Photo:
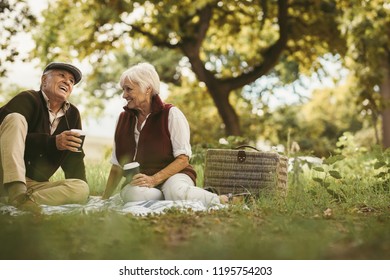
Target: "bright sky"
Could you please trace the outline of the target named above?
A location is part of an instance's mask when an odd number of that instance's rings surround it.
[[[38,61],[32,61],[29,63],[25,63],[17,61],[10,66],[9,70],[10,72],[8,76],[9,78],[7,82],[11,83],[15,83],[23,87],[28,87],[35,88],[39,87],[39,79],[41,74],[41,70],[37,69]],[[17,34],[15,39],[18,43],[19,52],[23,54],[27,53],[33,49],[35,45],[29,34],[24,33],[22,34]],[[47,0],[27,0],[30,6],[33,13],[38,16],[43,9],[47,6]],[[18,77],[17,81],[12,79],[14,77]],[[18,78],[22,76],[22,79]]]

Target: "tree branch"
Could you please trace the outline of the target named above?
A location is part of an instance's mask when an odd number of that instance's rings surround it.
[[[210,5],[206,5],[205,7],[198,11],[199,23],[195,27],[194,34],[190,37],[183,38],[183,42],[186,42],[182,46],[183,51],[188,55],[192,56],[199,55],[202,44],[205,37],[210,26],[210,22],[212,17],[212,8]]]
[[[240,88],[255,81],[255,80],[269,72],[273,68],[277,62],[286,45],[288,38],[288,0],[278,0],[278,22],[280,31],[279,32],[279,39],[262,54],[264,58],[263,63],[259,65],[254,67],[251,71],[243,74],[234,78],[228,78],[223,80],[223,84],[229,87],[230,91],[239,88]]]
[[[158,47],[165,47],[171,49],[176,49],[181,47],[181,43],[176,44],[172,44],[163,39],[158,38],[157,36],[149,32],[144,30],[140,27],[136,25],[130,25],[130,26],[134,32],[138,33],[146,37],[153,42],[154,45]]]
[[[268,1],[266,0],[260,0],[261,2],[262,9],[263,11],[263,15],[262,19],[260,23],[261,29],[262,29],[265,23],[265,19],[267,18],[268,14]]]
[[[199,80],[204,82],[209,85],[215,84],[217,80],[214,76],[214,74],[205,68],[204,63],[200,57],[200,49],[205,38],[208,30],[210,26],[210,22],[213,14],[213,7],[207,4],[204,8],[198,11],[199,21],[195,29],[193,36],[189,37],[183,38],[183,44],[181,45],[181,49],[188,58],[191,64],[193,72],[195,73]]]

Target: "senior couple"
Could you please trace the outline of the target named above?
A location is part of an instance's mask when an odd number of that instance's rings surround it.
[[[40,205],[82,204],[87,202],[89,194],[84,162],[84,151],[78,152],[81,142],[79,133],[70,130],[82,128],[80,114],[77,108],[68,101],[74,87],[82,78],[82,72],[72,64],[61,62],[53,62],[46,66],[41,77],[41,83],[39,91],[31,90],[21,92],[0,108],[0,196],[7,197],[8,203],[20,209],[40,213]],[[117,121],[111,160],[112,165],[102,198],[107,199],[114,193],[123,175],[123,166],[130,162],[140,162],[140,173],[134,176],[131,182],[121,189],[120,194],[124,202],[148,200],[199,200],[207,207],[217,203],[227,203],[227,197],[214,194],[196,186],[196,172],[189,163],[191,153],[189,125],[183,113],[175,106],[163,102],[159,97],[160,85],[159,75],[150,63],[140,63],[126,70],[121,76],[119,82],[123,92],[122,96],[127,103]],[[49,181],[52,176],[60,166],[64,172],[65,179],[57,181]]]

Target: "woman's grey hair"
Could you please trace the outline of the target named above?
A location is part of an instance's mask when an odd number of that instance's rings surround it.
[[[126,79],[133,83],[137,84],[141,89],[141,90],[146,91],[149,86],[152,90],[152,94],[159,94],[160,90],[160,79],[158,74],[154,66],[148,63],[144,62],[136,65],[123,72],[120,78],[119,84],[123,88]]]

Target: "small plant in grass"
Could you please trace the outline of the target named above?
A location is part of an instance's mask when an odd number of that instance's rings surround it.
[[[375,176],[378,180],[377,186],[382,186],[385,190],[389,191],[390,179],[390,149],[388,149],[383,152],[376,150],[375,149],[374,154],[376,158],[376,160],[374,164],[374,169],[378,172]]]
[[[328,194],[332,196],[337,201],[342,202],[346,201],[345,195],[342,189],[338,192],[332,189],[330,180],[332,178],[342,183],[342,177],[339,171],[335,169],[335,164],[345,158],[343,155],[335,155],[337,156],[332,156],[324,160],[323,164],[321,166],[317,166],[313,167],[313,170],[320,174],[319,175],[311,178],[326,190]]]

